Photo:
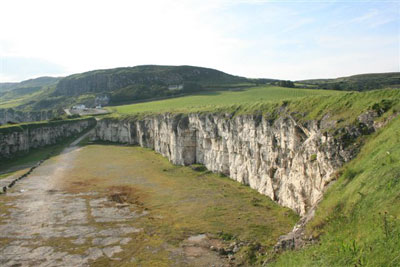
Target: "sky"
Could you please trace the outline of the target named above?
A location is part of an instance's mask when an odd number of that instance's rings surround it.
[[[231,74],[255,78],[271,78],[297,80],[316,78],[330,78],[363,73],[400,71],[400,1],[366,1],[333,1],[213,0],[69,0],[0,0],[0,82],[13,82],[41,76],[62,76],[91,70],[149,64],[172,65],[189,65],[215,68]]]

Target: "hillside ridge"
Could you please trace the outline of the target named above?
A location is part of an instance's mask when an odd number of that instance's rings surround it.
[[[384,73],[367,73],[341,77],[336,78],[316,79],[301,80],[295,81],[299,84],[311,86],[315,86],[319,88],[326,89],[340,90],[351,91],[364,91],[383,88],[387,87],[391,87],[400,88],[400,72],[386,72]]]
[[[71,75],[64,78],[57,84],[54,95],[66,95],[71,96],[80,95],[86,93],[111,93],[112,100],[116,101],[128,98],[142,99],[162,95],[169,95],[179,90],[188,91],[200,91],[205,88],[215,86],[250,82],[247,78],[231,75],[215,69],[199,67],[187,66],[139,65],[141,66],[116,68],[112,69],[96,70],[78,74]]]

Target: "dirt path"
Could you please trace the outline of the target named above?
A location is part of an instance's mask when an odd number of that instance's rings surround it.
[[[87,133],[76,140],[59,155],[47,160],[38,167],[27,177],[21,180],[5,194],[0,196],[0,266],[122,266],[155,266],[152,263],[137,259],[133,249],[140,249],[151,255],[164,254],[172,266],[228,266],[227,259],[220,257],[217,252],[209,250],[210,245],[217,245],[205,235],[189,239],[177,246],[172,246],[164,241],[150,245],[148,240],[155,237],[151,235],[154,225],[144,225],[139,223],[140,219],[154,220],[152,212],[137,204],[124,200],[124,196],[117,193],[110,189],[96,191],[96,182],[88,185],[86,175],[98,175],[96,171],[107,172],[104,168],[104,162],[90,161],[91,166],[79,164],[82,159],[82,154],[87,148],[81,148],[76,145],[90,133]],[[78,190],[82,187],[88,186],[89,190]],[[71,173],[78,175],[78,179],[71,177]],[[113,180],[107,176],[107,180]]]
[[[145,213],[132,212],[131,207],[118,206],[118,203],[111,203],[107,198],[101,197],[96,198],[96,192],[88,193],[72,194],[60,191],[59,184],[64,177],[65,171],[72,165],[80,148],[75,145],[87,136],[84,135],[77,140],[60,155],[55,159],[50,159],[34,170],[30,176],[21,181],[6,194],[0,197],[0,266],[83,266],[88,265],[93,261],[103,257],[110,261],[119,260],[113,255],[122,251],[122,246],[132,241],[130,235],[142,231],[131,226],[130,222],[136,217],[145,215]],[[113,227],[99,228],[93,224],[113,222]]]

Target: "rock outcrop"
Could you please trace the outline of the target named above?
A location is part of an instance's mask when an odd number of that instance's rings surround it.
[[[57,116],[56,112],[52,111],[53,110],[39,111],[25,112],[12,109],[0,109],[0,125],[6,124],[10,122],[15,123],[31,122],[35,121],[39,121],[48,120],[53,118]]]
[[[274,121],[262,116],[250,115],[242,115],[233,117],[229,114],[222,115],[208,114],[171,115],[170,114],[149,116],[141,119],[121,120],[104,119],[99,121],[91,138],[95,140],[101,140],[138,145],[151,148],[169,159],[173,164],[186,165],[197,163],[204,164],[210,171],[222,173],[237,181],[248,185],[282,205],[290,208],[302,215],[320,199],[326,186],[334,179],[334,173],[345,162],[350,160],[355,154],[354,146],[346,140],[335,138],[325,130],[336,123],[328,120],[312,121],[302,124],[298,123],[289,115],[283,115]],[[363,133],[356,127],[343,129],[341,136],[353,138]],[[369,126],[363,124],[364,128]]]
[[[92,118],[90,119],[85,119],[61,121],[39,123],[8,127],[4,128],[0,128],[0,158],[12,158],[15,154],[27,152],[32,148],[35,148],[55,144],[67,137],[79,134],[96,124],[96,120]]]

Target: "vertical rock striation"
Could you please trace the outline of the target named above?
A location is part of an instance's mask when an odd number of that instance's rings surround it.
[[[0,125],[7,124],[8,122],[19,123],[26,122],[39,121],[48,120],[53,118],[60,114],[56,112],[51,110],[39,111],[33,111],[27,112],[11,109],[0,109]]]
[[[53,144],[58,142],[67,137],[78,134],[95,125],[97,121],[94,119],[79,119],[81,120],[60,121],[21,125],[4,128],[0,128],[0,158],[9,158],[20,152],[28,152],[31,148],[35,148]]]
[[[195,163],[204,164],[210,171],[222,173],[239,182],[248,185],[282,205],[291,208],[302,216],[320,199],[327,184],[332,181],[334,172],[345,162],[351,159],[354,155],[354,150],[339,138],[335,138],[327,133],[326,128],[332,125],[327,121],[312,121],[304,125],[299,124],[289,115],[282,116],[275,120],[269,120],[263,116],[249,115],[232,116],[228,114],[203,114],[175,115],[166,114],[151,116],[135,120],[120,120],[104,119],[98,122],[92,137],[93,140],[100,140],[138,145],[150,148],[168,158],[173,164],[182,165],[187,165]],[[342,129],[350,132],[355,136],[362,134],[355,129]]]

